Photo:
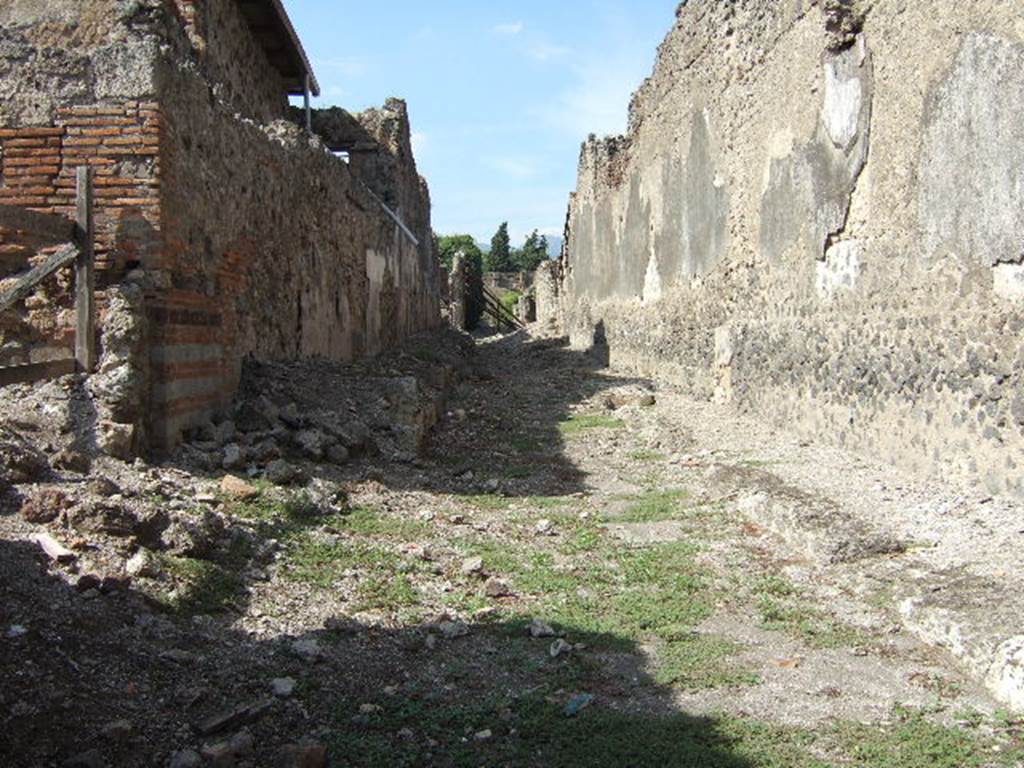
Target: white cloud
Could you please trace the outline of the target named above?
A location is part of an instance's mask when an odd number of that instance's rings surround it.
[[[494,33],[504,36],[515,36],[521,33],[525,29],[525,24],[521,21],[517,21],[515,22],[504,23],[496,25],[493,29]]]

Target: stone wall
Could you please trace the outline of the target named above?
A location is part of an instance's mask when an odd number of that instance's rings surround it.
[[[208,108],[205,81],[187,70],[164,73],[161,96],[166,126],[161,150],[163,251],[159,262],[148,265],[149,308],[154,334],[152,350],[153,402],[163,428],[157,442],[172,442],[176,434],[209,411],[226,405],[236,388],[244,356],[278,361],[313,356],[341,360],[376,353],[410,334],[439,323],[439,280],[431,246],[428,197],[421,198],[409,222],[418,222],[417,246],[382,209],[380,202],[343,162],[296,125],[284,121],[263,125],[237,119],[227,108]]]
[[[679,7],[677,23],[661,47],[655,71],[633,98],[628,136],[588,141],[582,149],[577,192],[571,202],[560,299],[566,324],[576,346],[607,345],[611,360],[673,378],[699,397],[718,397],[801,434],[864,451],[911,469],[984,484],[990,491],[1024,495],[1024,265],[1024,124],[1018,118],[1024,102],[1024,23],[1007,3],[940,1],[918,5],[882,0],[864,12],[858,3],[750,0],[727,3],[693,0]]]
[[[241,13],[238,0],[172,0],[188,39],[189,52],[201,69],[204,77],[211,85],[217,100],[232,107],[246,117],[266,121],[283,118],[288,110],[288,100],[283,79],[270,63]]]
[[[492,292],[500,296],[514,291],[521,294],[532,289],[534,282],[534,272],[484,272],[483,281],[486,288]]]
[[[539,266],[535,274],[535,303],[536,321],[544,325],[554,326],[556,330],[561,319],[561,313],[559,297],[559,271],[558,264],[553,261],[547,261]]]
[[[0,90],[17,89],[17,100],[0,103],[0,203],[69,214],[73,207],[75,168],[86,163],[96,170],[101,360],[93,388],[102,395],[100,432],[115,435],[119,455],[146,447],[166,448],[231,401],[245,356],[278,360],[317,356],[340,360],[377,353],[410,334],[440,324],[438,268],[431,237],[429,195],[413,161],[406,110],[391,103],[366,123],[381,147],[377,174],[364,177],[329,151],[319,139],[282,118],[287,115],[284,88],[253,59],[260,49],[232,0],[60,1],[46,4],[21,1],[0,10]],[[68,275],[43,285],[16,313],[6,313],[0,326],[0,365],[64,354],[72,342]],[[43,256],[15,233],[0,233],[0,284]],[[370,185],[390,184],[388,211]],[[73,55],[61,48],[67,35],[83,38]]]

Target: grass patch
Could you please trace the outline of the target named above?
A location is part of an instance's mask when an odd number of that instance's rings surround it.
[[[534,454],[542,452],[545,446],[544,442],[536,437],[523,435],[518,435],[510,438],[509,443],[518,453],[525,454]]]
[[[669,457],[665,454],[646,450],[637,450],[629,453],[628,456],[631,460],[642,462],[649,462],[651,463],[667,461]]]
[[[689,493],[682,490],[651,490],[635,498],[634,502],[621,514],[606,516],[606,519],[626,523],[636,523],[657,522],[676,518],[680,509],[680,503],[690,497]]]
[[[435,698],[426,694],[393,701],[367,725],[361,727],[351,722],[351,702],[341,703],[332,731],[333,751],[346,757],[345,765],[384,765],[400,768],[436,764],[460,768],[501,765],[530,766],[541,765],[598,768],[629,765],[633,768],[827,768],[808,751],[815,737],[798,729],[788,729],[730,717],[657,716],[622,713],[605,705],[599,700],[574,718],[566,718],[562,712],[567,694],[545,696],[537,694],[518,699],[476,697],[464,703],[452,702],[451,697]],[[408,727],[416,736],[409,740],[395,740],[394,733]],[[493,737],[485,741],[474,740],[473,734],[485,728],[492,729]],[[496,715],[505,710],[504,720]]]
[[[537,496],[527,498],[527,503],[531,506],[541,509],[555,509],[572,505],[575,499],[563,497]]]
[[[312,535],[304,535],[290,542],[286,555],[284,576],[290,580],[324,588],[332,587],[347,571],[354,569],[393,569],[397,564],[397,557],[391,553],[380,550],[364,542],[322,540]]]
[[[758,684],[759,679],[756,675],[737,666],[733,659],[744,647],[724,638],[702,635],[693,635],[668,643],[658,650],[654,676],[655,682],[691,691],[722,687],[729,687]]]
[[[881,726],[875,726],[853,723],[838,726],[836,734],[839,749],[857,764],[881,768],[981,768],[994,765],[1007,766],[1020,766],[1024,753],[1019,747],[1006,749],[1000,752],[993,751],[995,743],[964,730],[940,725],[929,721],[923,711],[898,707],[894,723]]]
[[[493,494],[478,494],[464,497],[465,502],[482,511],[503,511],[508,509],[514,502],[514,498]]]
[[[432,529],[430,524],[420,520],[406,517],[383,516],[377,510],[370,508],[355,508],[345,514],[332,518],[331,522],[339,528],[356,535],[370,537],[381,537],[406,541],[418,539],[428,535]]]
[[[173,596],[165,596],[160,600],[168,609],[188,615],[216,614],[234,606],[236,599],[241,596],[243,585],[241,578],[232,569],[210,561],[184,557],[162,556],[161,563],[163,570],[174,579],[176,586]]]
[[[626,424],[623,420],[602,414],[579,414],[571,417],[558,425],[560,433],[565,437],[570,437],[589,430],[606,429],[612,430],[625,428]]]
[[[565,583],[563,591],[542,594],[545,614],[560,624],[576,626],[591,636],[586,641],[599,646],[611,642],[620,650],[623,642],[636,643],[657,639],[667,643],[691,637],[693,628],[711,614],[718,598],[702,578],[695,562],[696,546],[675,541],[641,550],[624,550],[600,546],[577,561],[580,567],[573,572],[571,583]]]
[[[756,606],[761,616],[761,624],[765,629],[784,632],[796,636],[815,648],[834,648],[861,645],[869,640],[868,636],[859,630],[843,623],[825,612],[809,604],[792,583],[778,575],[770,575],[757,580],[753,590]]]
[[[605,543],[605,534],[598,526],[588,523],[582,523],[574,529],[568,533],[560,547],[560,551],[564,554],[573,555],[596,552]]]
[[[358,592],[359,600],[356,607],[356,611],[375,610],[388,610],[395,611],[418,604],[420,596],[406,575],[394,576],[386,574],[374,574],[360,583]]]
[[[502,472],[503,476],[509,479],[525,479],[531,477],[535,472],[535,468],[528,466],[521,465],[519,466],[513,466],[505,468]]]

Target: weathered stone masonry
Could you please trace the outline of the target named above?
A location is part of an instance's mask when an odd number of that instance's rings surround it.
[[[414,166],[404,103],[395,100],[362,116],[342,114],[362,131],[364,157],[350,166],[289,118],[287,94],[301,92],[309,65],[277,0],[241,3],[236,0],[60,0],[43,4],[19,1],[0,9],[0,202],[70,214],[76,167],[86,162],[96,170],[101,349],[100,373],[90,383],[100,406],[100,439],[118,452],[173,445],[183,432],[231,402],[245,355],[271,360],[318,356],[342,360],[375,353],[412,333],[439,324],[439,280],[430,234],[429,195]],[[25,302],[25,311],[1,327],[3,364],[56,355],[70,343],[70,302],[66,284],[45,286]],[[0,233],[0,277],[15,274],[39,256],[25,233]]]
[[[679,7],[677,23],[662,45],[655,70],[632,100],[629,135],[584,144],[577,191],[570,203],[568,252],[561,266],[560,302],[565,321],[577,345],[607,343],[612,360],[673,377],[699,396],[728,400],[794,431],[874,454],[904,467],[985,484],[990,491],[1024,496],[1024,158],[1024,23],[1012,3],[874,2],[867,13],[850,1],[693,0]]]

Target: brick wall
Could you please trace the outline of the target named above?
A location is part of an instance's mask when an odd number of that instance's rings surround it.
[[[99,288],[121,278],[127,269],[159,250],[159,207],[158,154],[160,119],[155,103],[131,101],[123,103],[61,108],[56,126],[0,129],[0,205],[17,205],[41,212],[75,216],[76,170],[84,164],[93,168],[95,180],[96,248]],[[0,364],[45,359],[63,355],[73,344],[70,276],[65,274],[43,284],[26,302],[26,311],[20,316],[4,316],[0,332],[9,359],[0,359]],[[31,241],[31,233],[7,233],[0,261],[0,283],[47,255]]]
[[[377,132],[384,153],[380,169],[390,207],[416,235],[410,237],[382,210],[380,202],[350,168],[294,124],[274,119],[285,114],[284,88],[246,24],[235,0],[171,0],[142,12],[111,0],[59,1],[60,19],[78,19],[97,36],[62,67],[68,76],[47,93],[32,94],[33,83],[51,83],[45,65],[69,54],[42,37],[31,8],[17,6],[13,25],[0,28],[0,69],[0,83],[27,91],[21,104],[0,104],[0,202],[71,215],[74,211],[76,168],[87,164],[95,170],[100,354],[99,372],[88,381],[97,405],[97,434],[115,456],[143,447],[171,448],[185,431],[229,404],[238,384],[243,358],[286,359],[314,356],[343,359],[376,352],[440,321],[438,274],[431,241],[429,194],[413,163],[404,105],[379,110]],[[0,318],[0,365],[65,355],[72,342],[71,275],[62,273],[39,288],[20,311]],[[45,254],[13,233],[0,233],[0,290],[5,276],[20,272]],[[6,56],[8,50],[27,51],[27,59]],[[96,24],[86,24],[86,11],[96,14]],[[132,95],[119,98],[103,97],[109,91]]]

